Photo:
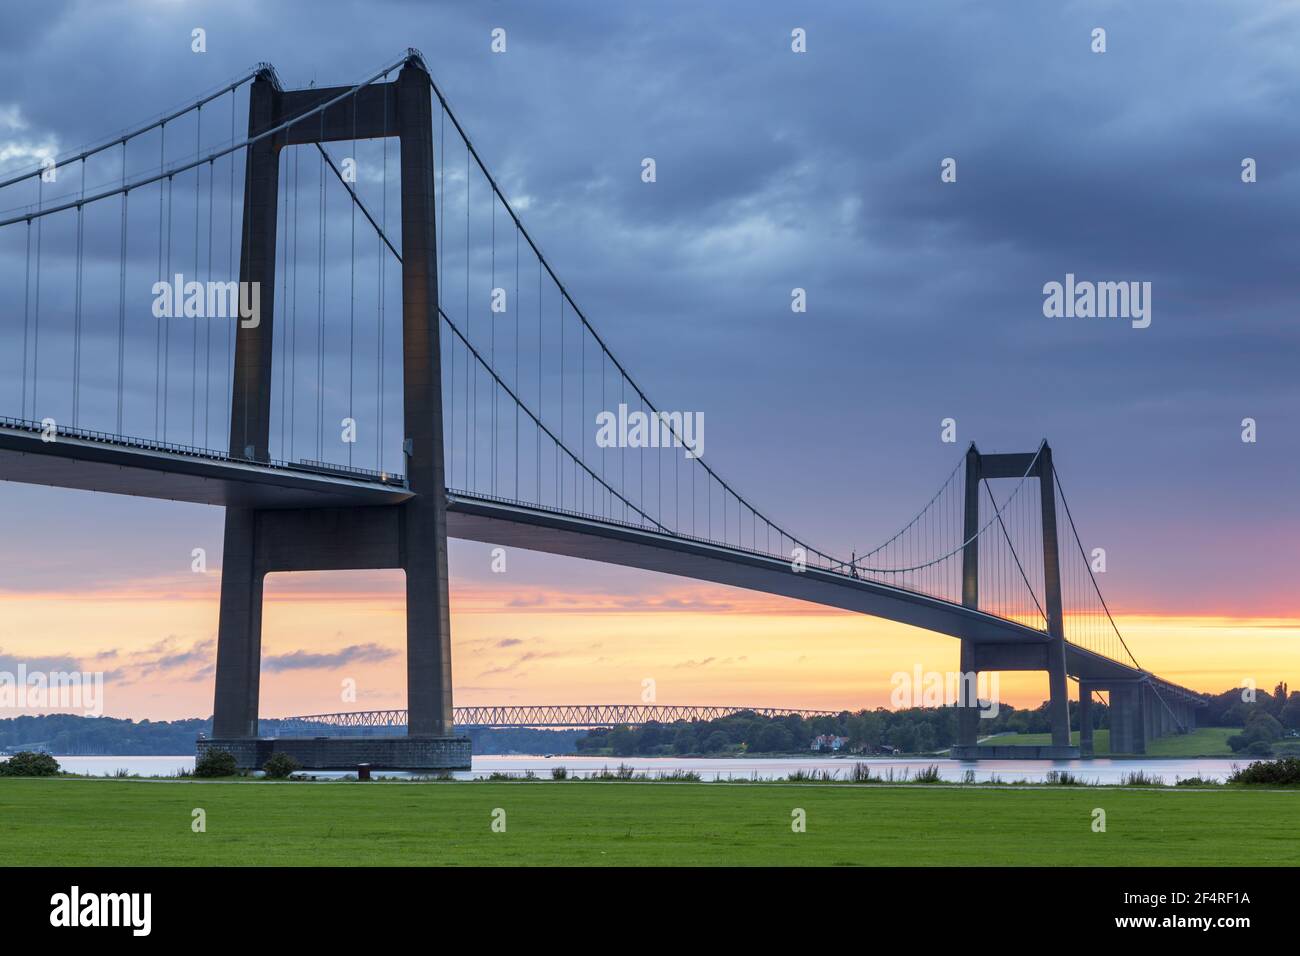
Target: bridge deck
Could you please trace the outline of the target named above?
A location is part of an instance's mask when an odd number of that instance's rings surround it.
[[[451,491],[448,509],[448,534],[455,537],[661,572],[798,599],[884,618],[984,644],[1033,646],[1047,644],[1049,635],[1020,624],[914,592],[811,567],[800,573],[793,572],[788,561],[714,543],[709,543],[579,515],[560,513]],[[1194,704],[1204,701],[1202,696],[1156,676],[1067,643],[1067,672],[1073,677],[1091,681],[1148,681]]]
[[[343,469],[314,469],[310,465],[264,464],[234,459],[212,451],[124,438],[87,431],[60,429],[54,441],[44,441],[38,423],[0,420],[0,480],[213,505],[265,508],[290,508],[396,504],[412,497],[399,478]]]
[[[460,538],[665,573],[798,599],[821,605],[878,616],[952,636],[999,644],[1045,644],[1048,635],[1020,624],[919,593],[812,567],[800,572],[793,571],[789,561],[740,549],[592,518],[451,492],[448,507],[448,535]]]

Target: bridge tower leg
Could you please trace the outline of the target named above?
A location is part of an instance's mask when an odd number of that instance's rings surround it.
[[[260,307],[257,325],[239,323],[236,331],[229,448],[231,456],[269,462],[269,447],[278,180],[278,151],[271,136],[247,148],[239,282],[259,284]],[[231,507],[226,509],[216,669],[213,736],[219,738],[255,737],[257,733],[264,572],[256,561],[256,528],[258,513],[254,509]],[[278,89],[272,76],[263,72],[250,85],[248,132],[250,137],[276,124]]]
[[[1050,447],[1045,441],[1040,449],[1037,467],[1040,494],[1044,582],[1048,634],[1052,638],[1047,648],[1047,666],[1049,681],[1049,715],[1053,747],[1069,747],[1071,743],[1063,607],[1056,519],[1054,472]]]
[[[401,558],[406,574],[408,696],[408,734],[412,736],[442,736],[452,734],[452,689],[440,335],[436,260],[433,129],[430,85],[423,69],[408,61],[397,79],[398,134],[401,142],[404,415],[409,486],[417,496],[402,507]]]
[[[279,150],[286,146],[391,136],[400,138],[402,237],[403,405],[407,485],[413,496],[397,506],[268,510],[228,507],[226,517],[212,740],[199,746],[231,749],[242,766],[259,767],[274,749],[288,752],[308,767],[350,766],[360,762],[396,769],[468,768],[470,759],[469,739],[455,736],[453,722],[440,335],[436,257],[433,128],[430,81],[421,60],[413,53],[393,82],[373,83],[349,95],[347,87],[283,91],[268,69],[250,87],[249,137],[320,106],[319,119],[291,126],[248,147],[240,280],[260,283],[260,322],[237,329],[230,439],[231,456],[269,462]],[[408,736],[329,742],[257,739],[263,579],[271,571],[342,570],[359,568],[402,568],[406,576]]]
[[[963,539],[965,543],[962,556],[962,602],[965,607],[978,608],[979,594],[979,485],[981,473],[981,457],[973,442],[966,453],[965,469]],[[977,700],[973,698],[977,681],[976,644],[970,639],[961,639],[959,697],[957,704],[957,744],[962,747],[976,747],[978,740],[979,713]]]

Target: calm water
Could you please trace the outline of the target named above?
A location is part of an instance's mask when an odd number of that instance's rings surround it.
[[[571,776],[586,776],[623,764],[652,775],[677,770],[694,771],[706,780],[780,778],[796,770],[831,772],[842,779],[850,778],[854,762],[870,765],[873,776],[899,779],[936,765],[943,780],[960,781],[968,770],[974,770],[976,781],[1043,781],[1049,771],[1068,771],[1087,782],[1120,783],[1125,775],[1139,771],[1170,784],[1194,776],[1223,781],[1236,766],[1244,766],[1250,760],[1193,758],[1111,760],[1107,759],[1048,761],[988,760],[965,762],[943,759],[871,759],[798,757],[782,758],[664,758],[552,757],[514,755],[473,757],[473,770],[453,774],[458,779],[482,778],[494,772],[520,775],[529,770],[542,777],[549,777],[553,768],[563,766]],[[180,768],[193,769],[194,756],[70,756],[57,758],[65,771],[95,775],[111,775],[120,769],[143,776],[166,776],[175,774]],[[401,777],[411,775],[386,771],[382,776]],[[321,777],[346,775],[342,773],[317,772]]]

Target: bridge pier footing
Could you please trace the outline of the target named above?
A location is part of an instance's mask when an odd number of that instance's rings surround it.
[[[983,759],[1012,759],[1016,760],[1035,759],[1062,760],[1074,759],[1081,756],[1079,748],[1074,746],[1059,747],[1052,745],[1023,745],[987,743],[979,746],[968,746],[954,745],[949,752],[953,759],[964,761]]]
[[[199,740],[197,750],[200,757],[209,750],[221,750],[231,753],[240,769],[260,769],[273,754],[285,754],[297,761],[304,770],[351,770],[364,763],[377,770],[422,771],[444,771],[469,769],[471,760],[471,744],[468,736],[441,736],[437,737],[395,736],[381,737],[347,736],[343,737],[268,738],[264,737],[215,738]]]

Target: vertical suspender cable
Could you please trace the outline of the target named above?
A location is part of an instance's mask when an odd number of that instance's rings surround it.
[[[562,475],[561,447],[564,443],[563,435],[565,390],[564,385],[564,352],[563,307],[563,292],[556,283],[561,316],[558,327],[559,333],[557,337],[559,360],[559,374],[557,378],[557,394],[559,413],[561,421],[561,438],[555,449],[555,499],[558,507],[563,508],[564,494],[564,487]]]
[[[195,322],[192,327],[191,417],[191,445],[197,445],[197,336],[198,326]],[[194,274],[193,278],[196,282],[199,271],[200,228],[201,165],[195,167]],[[202,154],[201,136],[202,126],[202,106],[199,105],[196,115],[196,159]]]
[[[84,205],[77,205],[77,239],[74,320],[74,341],[72,405],[72,420],[75,427],[79,422],[79,396],[82,318],[84,256]],[[84,200],[86,159],[83,157],[80,164],[81,170],[80,195]]]
[[[356,202],[350,204],[351,214],[350,263],[349,343],[348,404],[348,417],[353,430],[352,436],[353,440],[348,443],[348,463],[350,467],[353,462],[353,447],[355,443],[355,415],[353,402],[354,390],[355,344],[355,262]],[[352,158],[356,169],[356,95],[351,98],[353,125]]]
[[[295,462],[296,404],[296,371],[297,307],[298,303],[297,290],[297,281],[299,253],[299,192],[300,182],[299,149],[293,148],[292,217],[292,297],[289,312],[289,402],[288,461]]]
[[[283,229],[277,229],[277,241],[280,247],[282,276],[281,281],[281,312],[285,310],[288,304],[289,276],[290,223],[289,210],[290,197],[295,188],[289,178],[288,154],[282,150],[277,160],[283,165],[283,173],[279,181],[284,184]],[[280,412],[279,416],[280,432],[279,455],[282,459],[288,459],[286,439],[289,350],[288,335],[282,334],[276,337],[280,343],[280,366],[279,370],[280,390]]]
[[[473,327],[471,323],[470,299],[470,152],[467,140],[466,147],[465,200],[466,220],[465,267],[466,271],[465,288],[465,320],[468,339],[466,343],[466,401],[464,413],[465,419],[466,451],[466,490],[475,491],[474,485],[471,475],[471,461],[476,442],[476,415],[473,431],[471,427],[471,357],[469,343],[472,339]],[[473,479],[478,476],[475,469]]]
[[[384,372],[384,342],[386,303],[385,288],[385,273],[386,257],[383,245],[383,236],[378,236],[377,241],[379,314],[378,320],[377,375],[378,429],[376,440],[376,470],[383,471],[383,448],[385,417]],[[382,141],[382,221],[384,233],[387,233],[387,201],[388,197],[387,174],[388,106],[388,89],[384,90],[384,121]],[[436,240],[443,241],[440,228]],[[441,295],[441,277],[439,277],[439,295]],[[441,199],[441,182],[437,198]],[[441,254],[437,260],[441,271]],[[438,169],[441,176],[441,161]],[[387,83],[387,74],[383,77]]]
[[[495,350],[495,284],[495,213],[496,201],[494,196],[490,195],[491,230],[490,235],[491,248],[490,257],[489,343],[489,361],[493,371],[496,371]],[[490,486],[494,497],[497,492],[497,389],[494,383],[488,382],[491,389],[491,447],[490,462],[492,470]]]
[[[24,294],[24,329],[22,359],[22,388],[21,399],[22,419],[27,420],[27,368],[30,316],[31,255],[32,244],[31,240],[32,222],[30,218],[26,222],[26,248]]]
[[[226,331],[226,362],[223,377],[225,384],[225,411],[228,415],[233,405],[233,329],[236,321],[229,318],[225,321]],[[229,241],[228,274],[232,280],[237,281],[239,277],[235,270],[234,257],[234,245],[235,235],[233,227],[233,218],[235,205],[234,194],[234,182],[235,152],[231,152],[229,158],[229,218],[228,225]],[[231,90],[231,143],[235,143],[236,129],[236,101],[234,89]],[[236,449],[228,449],[229,453],[234,454]]]
[[[170,320],[165,318],[163,328],[163,380],[162,403],[162,437],[165,442],[167,434],[170,354]],[[167,190],[166,261],[166,274],[170,283],[172,276],[171,264],[174,178],[169,175],[166,180]],[[173,289],[173,302],[177,299],[177,290]]]
[[[117,401],[115,434],[124,435],[124,366],[125,344],[125,306],[128,245],[128,213],[129,191],[125,191],[126,175],[126,140],[122,142],[122,179],[124,188],[121,211],[121,236],[120,240],[121,254],[119,277],[118,353],[117,358]]]
[[[543,402],[543,305],[542,301],[543,289],[543,274],[541,261],[538,257],[537,335],[538,375],[537,389],[538,395],[538,417],[542,417],[544,411]],[[541,472],[541,452],[543,435],[540,426],[535,429],[536,433],[536,502],[540,507],[543,503]]]
[[[321,152],[318,163],[319,174],[318,191],[318,296],[316,376],[317,383],[316,446],[316,459],[323,462],[324,382],[324,342],[325,310],[324,299],[326,232],[326,207],[324,154]],[[322,114],[322,140],[323,136],[323,112]]]
[[[518,226],[516,229],[515,274],[514,305],[511,314],[515,331],[515,392],[522,396],[520,376],[520,300],[519,278],[520,274],[519,243],[520,238]],[[515,441],[515,463],[514,500],[522,500],[519,485],[520,433],[519,404],[516,400],[514,433]]]
[[[204,439],[203,448],[210,448],[209,428],[211,404],[210,399],[211,353],[211,328],[213,316],[208,315],[205,322],[205,364]],[[207,257],[207,279],[209,283],[213,282],[212,260],[213,256],[214,177],[215,173],[214,160],[210,160],[208,165],[209,177],[209,197]]]
[[[155,329],[155,409],[154,436],[155,440],[160,439],[161,387],[161,377],[162,319]],[[158,257],[158,276],[160,282],[170,282],[170,277],[165,276],[163,266],[163,232],[165,203],[164,196],[165,181],[159,180]],[[165,123],[160,126],[160,173],[165,167]]]
[[[39,385],[39,352],[41,267],[43,239],[43,216],[37,220],[37,228],[34,306],[33,362],[32,381],[32,419],[39,419],[38,389]],[[39,212],[43,204],[43,177],[38,183],[38,197],[37,208]]]

